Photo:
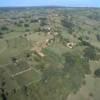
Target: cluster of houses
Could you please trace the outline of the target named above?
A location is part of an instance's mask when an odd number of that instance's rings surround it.
[[[38,42],[37,41],[34,47],[33,45],[32,51],[34,51],[34,53],[41,57],[44,57],[45,55],[42,51],[43,49],[48,47],[50,44],[54,42],[56,36],[60,34],[57,32],[53,32],[50,26],[51,25],[46,25],[42,27],[41,26],[41,30],[47,33],[46,35],[46,39]],[[72,42],[68,42],[67,44],[66,42],[66,47],[71,48],[72,49],[75,45],[76,44]],[[44,20],[46,19],[41,19]],[[41,20],[40,18],[39,20]]]

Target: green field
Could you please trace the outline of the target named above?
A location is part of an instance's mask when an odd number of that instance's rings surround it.
[[[0,8],[0,100],[100,100],[100,54],[100,9],[92,8],[50,8],[32,8],[28,9],[24,8],[8,8],[7,12],[4,8]]]

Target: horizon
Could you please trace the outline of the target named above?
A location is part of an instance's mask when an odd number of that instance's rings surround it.
[[[9,8],[7,9],[12,8],[87,8],[100,9],[100,7],[77,7],[79,6],[76,7],[72,6],[74,7],[70,6],[66,6],[54,5],[44,5],[40,6],[5,6],[1,7],[0,5],[0,9],[5,8]]]
[[[4,1],[0,1],[0,7],[36,7],[47,6],[47,7],[51,6],[60,7],[58,6],[65,7],[87,7],[100,8],[100,1],[98,0],[93,1],[95,0],[33,0],[35,1],[31,0],[2,0]]]

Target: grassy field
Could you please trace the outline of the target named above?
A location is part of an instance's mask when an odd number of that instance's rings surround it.
[[[28,9],[24,8],[10,8],[6,11],[0,8],[0,67],[0,100],[99,100],[100,96],[99,94],[100,90],[100,77],[95,75],[95,71],[100,68],[100,32],[100,9],[96,9],[90,8],[91,9],[81,8],[71,8],[73,9],[65,8],[32,8]]]

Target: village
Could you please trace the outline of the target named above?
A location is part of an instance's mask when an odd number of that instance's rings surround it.
[[[45,55],[42,51],[43,49],[48,47],[50,44],[55,43],[53,42],[57,39],[55,38],[58,37],[60,33],[54,31],[52,27],[50,26],[52,26],[51,22],[52,18],[51,20],[52,16],[52,15],[47,15],[49,16],[48,19],[48,25],[46,25],[42,27],[41,26],[41,30],[45,30],[46,34],[45,32],[46,36],[45,39],[41,41],[35,41],[35,43],[32,48],[31,50],[39,56],[42,57],[46,56]],[[72,49],[76,44],[77,43],[75,43],[71,41],[72,42],[66,42],[65,46],[68,48]],[[40,23],[41,23],[41,21],[40,19],[45,19],[46,18],[41,18],[39,19],[40,20],[36,20]],[[55,14],[52,14],[54,15],[53,16],[57,17],[59,15]]]

